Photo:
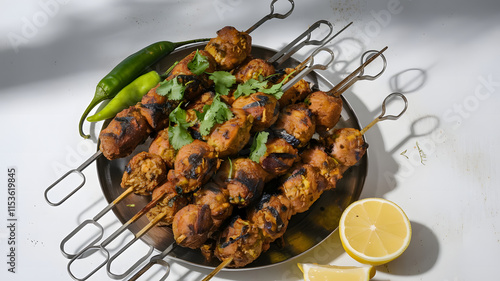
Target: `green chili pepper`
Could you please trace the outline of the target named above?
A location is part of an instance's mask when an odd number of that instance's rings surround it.
[[[104,108],[95,114],[87,118],[87,121],[91,122],[95,122],[104,120],[113,117],[122,110],[131,106],[142,100],[142,98],[149,90],[157,85],[161,81],[160,76],[156,71],[151,71],[141,76],[140,76],[131,83],[126,86],[121,90],[118,93]]]
[[[150,45],[129,56],[112,69],[98,84],[93,98],[81,117],[79,124],[79,132],[82,137],[89,138],[90,136],[83,133],[83,122],[93,108],[103,101],[111,99],[117,95],[119,91],[129,84],[140,75],[149,67],[155,63],[160,59],[171,52],[177,47],[193,43],[207,41],[210,39],[197,39],[181,42],[177,42],[161,41]]]

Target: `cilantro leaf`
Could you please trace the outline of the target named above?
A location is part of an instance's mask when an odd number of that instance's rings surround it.
[[[266,153],[267,149],[266,144],[268,139],[269,133],[264,131],[259,133],[255,136],[255,137],[251,146],[251,152],[249,158],[255,162],[259,163],[261,157]]]
[[[168,131],[169,135],[169,141],[176,150],[179,150],[183,146],[192,142],[193,139],[188,130],[189,127],[193,125],[197,121],[187,122],[186,119],[187,115],[186,111],[180,108],[181,104],[169,114],[169,118],[170,122],[175,123],[175,126],[170,126]]]
[[[226,71],[214,71],[209,77],[209,79],[213,80],[215,84],[215,92],[218,94],[222,95],[226,95],[229,93],[229,89],[236,83],[236,77],[228,72]]]
[[[284,94],[282,90],[282,87],[285,82],[288,81],[288,77],[289,77],[296,71],[294,71],[289,74],[285,76],[283,80],[279,83],[273,85],[269,88],[265,89],[260,89],[260,92],[267,94],[272,95],[277,99],[279,100],[282,96]]]
[[[193,126],[196,122],[196,120],[189,122],[186,121],[187,117],[187,112],[180,107],[181,105],[180,103],[169,115],[169,120],[174,123],[178,124],[186,128]]]
[[[169,141],[172,145],[174,149],[178,150],[183,147],[183,146],[191,143],[194,141],[192,137],[189,133],[187,129],[179,125],[175,126],[169,126],[168,133],[169,137]]]
[[[196,52],[193,58],[188,64],[188,68],[193,74],[198,75],[202,74],[209,66],[209,62],[206,56],[202,55],[196,49]]]
[[[250,79],[245,82],[246,83],[240,84],[238,84],[237,88],[233,95],[234,95],[235,98],[239,98],[241,96],[247,96],[263,89],[267,86],[267,81],[259,81],[254,79]]]
[[[272,85],[270,88],[265,89],[261,89],[260,92],[274,96],[275,98],[279,100],[282,96],[284,94],[281,88],[282,88],[282,82],[280,82],[280,83]]]
[[[173,78],[173,79],[160,82],[160,86],[155,90],[158,95],[165,96],[170,100],[182,100],[184,95],[184,92],[186,88],[182,83],[179,83],[177,78]]]
[[[229,108],[227,104],[220,100],[219,95],[216,95],[211,105],[205,105],[203,109],[203,113],[198,115],[201,121],[200,124],[200,132],[203,137],[209,134],[211,129],[216,123],[220,124],[232,118],[233,114]]]

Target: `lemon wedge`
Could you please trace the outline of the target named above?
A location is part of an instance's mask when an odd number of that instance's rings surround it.
[[[375,275],[375,271],[374,267],[370,266],[359,266],[361,267],[350,266],[321,265],[312,263],[299,263],[298,265],[304,275],[304,281],[326,281],[331,280],[354,281],[366,281],[371,279]]]
[[[409,220],[401,208],[394,203],[388,200],[380,198],[368,198],[360,200],[354,202],[345,209],[340,219],[339,226],[339,233],[341,242],[346,252],[354,259],[364,264],[377,265],[383,264],[393,260],[398,257],[405,251],[409,244],[411,239],[411,225]]]

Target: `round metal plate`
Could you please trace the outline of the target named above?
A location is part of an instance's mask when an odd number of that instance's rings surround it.
[[[334,190],[324,192],[319,200],[306,212],[293,216],[286,232],[280,245],[273,243],[269,250],[262,254],[257,260],[243,268],[233,269],[223,269],[229,271],[264,268],[278,264],[307,252],[326,239],[336,230],[342,211],[352,202],[358,199],[364,184],[367,173],[367,154],[358,163],[347,171]],[[97,161],[97,172],[104,196],[108,202],[112,201],[124,191],[120,186],[122,175],[127,164],[134,154],[148,149],[149,141],[139,147],[128,157],[111,161],[101,156]],[[141,208],[147,204],[150,198],[131,194],[112,209],[122,224],[127,221],[137,213]],[[202,267],[213,269],[220,263],[218,260],[206,261],[199,251],[177,246],[169,256],[175,260]],[[154,227],[142,237],[143,241],[161,251],[168,247],[174,241],[171,229],[167,227]],[[180,60],[194,50],[203,48],[205,45],[200,44],[176,50],[153,67],[160,73],[166,71],[175,62]],[[343,98],[344,106],[341,119],[336,127],[350,127],[360,129],[356,115],[347,100]],[[334,86],[319,74],[312,72],[306,78],[316,89],[329,90]],[[252,53],[254,57],[266,59],[274,55],[276,51],[265,47],[253,46]],[[136,233],[150,221],[144,216],[130,226],[130,231]],[[290,58],[282,67],[293,67],[300,63]]]

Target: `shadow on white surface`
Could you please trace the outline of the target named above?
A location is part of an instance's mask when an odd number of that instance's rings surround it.
[[[405,276],[422,274],[432,269],[437,261],[441,250],[437,237],[433,232],[433,231],[426,226],[420,223],[412,221],[411,223],[412,227],[412,239],[407,249],[399,258],[385,265],[377,267],[377,271],[384,272],[392,275]]]

